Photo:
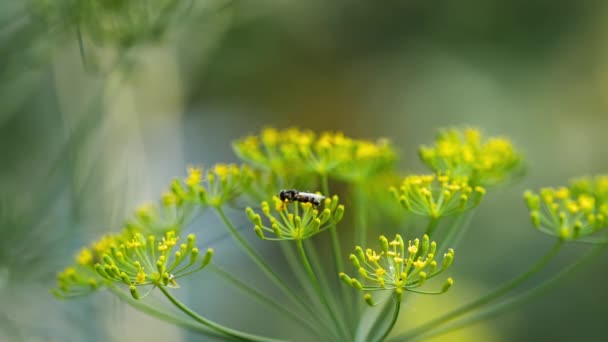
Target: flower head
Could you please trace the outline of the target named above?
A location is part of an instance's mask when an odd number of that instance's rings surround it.
[[[548,234],[556,236],[563,240],[578,240],[584,238],[608,227],[608,176],[599,176],[594,179],[588,177],[575,180],[568,187],[550,188],[541,188],[538,194],[527,190],[524,195],[531,217],[533,225],[541,231]]]
[[[94,270],[95,263],[99,262],[104,254],[116,241],[121,239],[123,235],[117,234],[107,234],[87,247],[83,247],[74,257],[74,264],[66,268],[57,275],[57,288],[52,291],[59,297],[73,297],[88,294],[97,290],[103,287],[105,283]]]
[[[473,208],[477,206],[485,194],[485,189],[479,186],[472,187],[466,179],[455,179],[447,176],[427,175],[414,175],[405,178],[399,190],[392,188],[391,191],[405,208],[413,213],[424,216],[435,218],[457,214]]]
[[[109,282],[115,282],[129,286],[131,294],[137,299],[141,298],[138,287],[147,286],[150,290],[155,286],[169,286],[178,287],[176,279],[203,269],[211,260],[214,251],[210,249],[202,256],[195,244],[196,237],[193,233],[189,235],[186,242],[180,244],[179,240],[174,231],[169,231],[159,239],[154,235],[145,236],[140,233],[125,233],[111,237],[104,237],[102,241],[103,249],[99,247],[101,243],[93,243],[93,249],[83,249],[77,257],[77,265],[68,268],[58,275],[58,288],[56,292],[60,295],[67,296],[82,293],[86,293],[99,288]]]
[[[132,218],[127,221],[125,229],[131,232],[156,233],[163,233],[172,230],[180,231],[186,219],[187,214],[183,204],[178,201],[167,202],[166,197],[170,195],[168,193],[163,196],[163,201],[161,206],[154,203],[145,203],[137,207]]]
[[[253,179],[253,172],[247,165],[238,166],[234,164],[218,164],[205,171],[201,168],[193,167],[188,168],[188,174],[183,183],[178,180],[174,180],[171,187],[171,191],[165,195],[169,202],[182,203],[189,203],[213,206],[220,206],[233,200],[244,192],[247,192]]]
[[[344,212],[344,206],[339,203],[338,195],[335,195],[331,198],[325,198],[318,208],[311,203],[307,203],[282,201],[279,197],[274,196],[271,203],[264,201],[261,205],[261,211],[268,221],[266,222],[250,206],[246,209],[248,217],[254,225],[254,230],[261,239],[270,240],[302,240],[313,236],[329,228],[334,225],[342,219]],[[276,237],[268,237],[264,234],[272,234]]]
[[[444,254],[441,268],[434,257],[437,250],[437,244],[426,235],[423,236],[422,241],[418,239],[405,243],[398,233],[390,243],[386,237],[380,235],[381,251],[376,251],[369,249],[364,250],[359,246],[355,247],[355,252],[349,256],[353,265],[358,271],[361,281],[344,273],[340,273],[340,278],[348,285],[363,291],[392,290],[400,297],[406,291],[421,293],[426,293],[416,290],[428,280],[440,274],[451,266],[454,256],[454,252],[451,248]],[[447,291],[454,281],[449,277],[442,289],[434,294]],[[366,300],[369,304],[373,303],[371,297],[367,296]]]
[[[372,141],[351,139],[341,133],[325,132],[318,135],[311,131],[304,131],[293,128],[280,131],[273,128],[268,128],[263,130],[259,136],[250,136],[235,142],[233,146],[236,153],[240,158],[250,163],[256,168],[266,170],[283,177],[326,175],[351,182],[361,181],[393,167],[397,156],[387,140]]]
[[[492,137],[484,139],[481,133],[475,129],[466,129],[462,131],[454,129],[440,131],[435,141],[435,145],[431,147],[423,146],[419,149],[419,154],[423,162],[435,172],[460,177],[466,177],[474,185],[489,186],[498,184],[513,178],[523,170],[523,162],[521,154],[515,150],[509,139]]]

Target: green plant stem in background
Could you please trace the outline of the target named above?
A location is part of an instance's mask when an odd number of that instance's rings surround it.
[[[318,324],[324,325],[324,322],[316,316],[314,310],[292,291],[288,285],[283,281],[277,273],[273,271],[269,265],[263,260],[240,234],[236,228],[228,218],[221,207],[215,207],[217,213],[226,227],[246,253],[250,258],[264,273],[269,279],[273,281],[278,288],[292,301],[310,314],[312,318],[316,320]]]
[[[224,336],[200,324],[192,322],[181,317],[175,316],[160,310],[139,300],[134,299],[131,295],[118,289],[113,286],[108,286],[108,290],[117,296],[123,301],[135,309],[148,315],[169,323],[185,328],[196,333],[212,336]]]
[[[374,305],[374,308],[380,307],[379,311],[376,315],[373,322],[370,327],[368,331],[366,336],[365,341],[372,341],[379,340],[380,331],[382,330],[382,334],[384,334],[384,329],[381,328],[386,325],[386,319],[390,314],[394,306],[392,305],[391,298],[380,301]],[[366,308],[370,309],[369,307]]]
[[[276,310],[279,313],[287,317],[296,324],[306,326],[307,329],[313,333],[319,333],[318,326],[304,318],[305,316],[298,315],[279,303],[273,297],[268,297],[256,290],[246,283],[242,282],[237,278],[233,276],[216,265],[210,264],[208,267],[209,271],[213,272],[246,294],[254,298],[261,303]]]
[[[350,187],[353,194],[354,231],[355,233],[355,244],[364,248],[367,244],[366,240],[367,236],[367,226],[368,216],[367,218],[368,209],[366,205],[366,198],[360,183],[355,183]],[[357,294],[353,293],[354,297],[353,302],[354,310],[352,310],[354,319],[359,320],[362,316],[365,307],[363,303],[356,301]]]
[[[459,215],[449,229],[447,234],[441,243],[442,247],[439,255],[446,251],[448,247],[449,248],[456,248],[461,238],[465,233],[468,229],[471,221],[474,215],[474,210]]]
[[[325,323],[329,322],[330,318],[328,315],[322,318],[318,315],[320,314],[324,315],[326,312],[325,308],[312,284],[309,280],[308,274],[304,269],[294,249],[294,245],[287,241],[284,241],[279,243],[290,268],[296,277],[296,278],[308,297],[309,305],[316,310],[316,318],[321,320]],[[334,338],[335,331],[332,327],[334,325],[323,324],[319,324],[316,329],[321,329],[324,331],[324,335],[330,337],[329,339]]]
[[[365,195],[361,183],[354,183],[351,188],[353,193],[353,210],[355,217],[355,237],[356,245],[362,246],[366,246],[367,244],[366,240],[367,236],[367,212]]]
[[[439,217],[431,217],[427,226],[425,233],[430,238],[432,238],[434,232],[438,226],[439,220],[440,220]]]
[[[563,245],[563,240],[558,240],[548,252],[536,263],[525,272],[515,278],[506,284],[492,292],[468,304],[421,325],[408,332],[402,334],[392,339],[395,341],[409,340],[425,333],[428,331],[453,320],[498,298],[524,282],[543,268],[557,253]]]
[[[225,335],[226,336],[248,341],[269,342],[279,342],[280,340],[268,338],[261,336],[250,334],[233,329],[224,326],[209,320],[198,314],[171,295],[163,285],[158,287],[161,291],[169,300],[172,303],[179,309],[187,315],[195,320],[208,327]]]
[[[353,294],[338,281],[338,277],[336,276],[331,279],[335,279],[338,286],[338,291],[340,291],[343,304],[346,312],[352,314],[348,322],[352,322],[352,328],[355,329],[357,313],[354,309],[356,305],[355,303]],[[330,227],[330,231],[333,255],[334,261],[335,259],[336,274],[345,270],[343,260],[343,256],[338,235],[336,224],[332,222]],[[331,196],[327,174],[321,174],[321,185],[323,194],[327,196]]]
[[[308,255],[313,271],[316,270],[315,274],[319,274],[318,278],[319,284],[324,292],[329,294],[327,298],[330,305],[335,308],[342,308],[342,310],[338,310],[337,313],[343,321],[347,323],[348,328],[352,331],[356,329],[354,320],[347,319],[346,315],[349,313],[349,302],[338,303],[340,302],[338,296],[332,295],[333,290],[332,285],[328,282],[326,273],[323,267],[323,263],[319,259],[317,250],[315,245],[311,239],[303,241],[305,250],[309,251]],[[345,288],[337,288],[342,294],[342,299],[346,301],[348,300],[347,294]],[[342,285],[336,282],[336,286]],[[332,274],[337,274],[333,272],[329,272]],[[338,279],[340,278],[336,277],[334,278]]]
[[[304,270],[293,248],[294,246],[286,240],[279,243],[279,244],[290,269],[295,275],[297,280],[304,290],[310,301],[309,303],[310,307],[314,306],[315,310],[319,310],[316,315],[316,319],[321,319],[318,314],[321,312],[325,313],[325,309],[318,297],[315,290],[310,282],[307,274]],[[335,331],[326,325],[328,324],[317,324],[316,330],[322,329],[325,336],[331,339]]]
[[[382,305],[382,306],[369,329],[365,341],[374,341],[382,342],[388,336],[395,325],[401,307],[401,298],[391,293],[390,297],[375,304],[375,307]],[[387,319],[390,315],[391,319],[387,325],[386,323]]]
[[[342,259],[342,255],[341,248],[338,236],[336,224],[332,221],[329,229],[331,236],[332,248],[334,255],[335,263],[337,271],[340,272],[344,270],[344,265]],[[329,185],[328,178],[326,174],[321,174],[321,181],[322,191],[325,196],[331,196],[329,189]]]
[[[395,306],[394,308],[392,317],[390,322],[385,331],[379,339],[378,341],[384,341],[388,335],[389,335],[397,321],[400,311],[401,300],[401,296],[396,296],[396,298],[394,298],[395,302]]]
[[[341,340],[345,341],[350,340],[348,332],[345,327],[344,323],[339,320],[336,314],[330,305],[325,294],[320,286],[317,278],[311,266],[302,242],[302,240],[295,240],[296,244],[304,266],[308,274],[309,278],[315,289],[319,298],[325,307],[332,320],[339,335]]]
[[[291,243],[291,241],[280,241],[279,244],[290,269],[294,274],[297,280],[304,290],[308,296],[314,303],[319,309],[324,310],[321,303],[316,300],[317,296],[315,291],[312,287],[312,285],[308,279],[307,273],[303,269],[300,262],[298,257],[295,252]]]
[[[569,276],[576,271],[585,263],[591,260],[601,251],[608,246],[608,245],[596,245],[583,256],[552,277],[537,285],[502,302],[496,304],[483,311],[443,328],[435,329],[431,329],[429,332],[419,336],[420,339],[424,339],[442,335],[446,333],[460,329],[475,323],[495,317],[521,305],[525,305],[533,300],[537,297],[544,294],[553,287],[559,284],[561,280]]]

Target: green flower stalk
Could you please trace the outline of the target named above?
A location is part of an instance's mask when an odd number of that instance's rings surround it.
[[[396,157],[394,150],[386,139],[381,139],[376,142],[348,138],[339,132],[324,132],[318,135],[311,131],[305,131],[292,128],[281,131],[272,128],[268,128],[263,130],[259,136],[249,136],[234,143],[233,147],[238,156],[258,169],[265,170],[282,177],[300,177],[329,176],[349,182],[357,182],[394,168]]]
[[[435,146],[422,146],[419,150],[420,159],[435,173],[448,174],[457,177],[466,177],[473,186],[478,185],[486,187],[496,185],[510,180],[521,174],[523,170],[523,159],[521,154],[516,150],[508,139],[494,137],[484,138],[479,130],[470,128],[462,131],[454,129],[449,129],[440,131],[435,141]]]
[[[175,231],[168,231],[158,242],[155,235],[150,235],[146,237],[140,233],[131,234],[127,232],[120,235],[108,236],[93,244],[92,248],[84,248],[76,258],[77,266],[70,267],[58,275],[58,289],[57,294],[67,296],[98,289],[103,285],[117,283],[127,285],[134,299],[140,299],[144,297],[155,287],[161,286],[178,287],[177,279],[201,270],[209,264],[213,255],[213,249],[208,249],[206,253],[201,255],[195,245],[196,236],[190,233],[185,243],[179,244]],[[150,289],[146,294],[141,295],[138,288],[146,285]]]
[[[444,175],[440,176],[434,175],[417,175],[406,177],[403,182],[399,190],[392,188],[390,190],[403,206],[407,210],[415,214],[432,218],[433,219],[458,214],[474,208],[478,205],[485,194],[485,189],[480,186],[472,187],[466,179],[452,178]]]
[[[584,178],[571,182],[570,187],[548,188],[543,188],[537,193],[526,191],[524,197],[530,213],[532,224],[543,233],[556,236],[565,241],[582,240],[608,227],[608,176],[599,176],[594,179]]]
[[[452,278],[447,278],[442,288],[437,292],[425,292],[417,290],[428,280],[435,277],[449,268],[454,260],[454,252],[451,248],[443,256],[443,261],[440,267],[435,259],[435,255],[438,245],[425,234],[421,240],[408,241],[407,246],[401,236],[397,234],[394,240],[390,241],[384,236],[380,236],[381,251],[377,252],[371,249],[364,250],[359,246],[355,247],[355,252],[349,256],[353,266],[357,269],[362,281],[343,273],[339,274],[340,278],[348,285],[356,289],[366,292],[389,290],[393,292],[400,299],[405,291],[424,294],[440,294],[446,292],[453,284]],[[369,293],[364,296],[365,301],[370,305],[375,305],[373,298]]]
[[[335,195],[331,198],[325,198],[321,206],[317,207],[310,203],[293,202],[283,201],[276,196],[272,197],[273,205],[265,201],[261,203],[261,211],[267,219],[268,223],[265,224],[260,214],[257,214],[250,206],[246,210],[248,217],[254,225],[254,230],[257,236],[265,240],[304,240],[330,228],[341,220],[344,214],[344,206],[339,203],[339,196]],[[275,237],[267,237],[266,234],[273,234]]]

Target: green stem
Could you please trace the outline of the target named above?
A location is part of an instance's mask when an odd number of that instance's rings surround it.
[[[288,309],[283,305],[280,304],[273,299],[266,296],[247,284],[238,279],[214,264],[209,264],[208,269],[213,272],[235,287],[259,301],[259,302],[268,306],[274,309],[278,312],[291,319],[294,323],[303,325],[313,333],[318,333],[318,327],[311,323],[302,316],[296,314],[292,311]]]
[[[265,337],[251,334],[232,329],[219,324],[207,319],[193,311],[188,307],[170,294],[163,285],[158,287],[161,291],[169,300],[172,303],[185,314],[204,325],[227,336],[236,338],[247,341],[274,342],[279,342],[280,340]]]
[[[396,301],[394,311],[390,322],[386,330],[383,334],[378,341],[380,341],[380,342],[385,340],[392,330],[397,321],[400,311],[401,299],[402,299],[400,295],[396,296],[395,301]]]
[[[346,312],[350,312],[354,315],[349,320],[351,328],[355,330],[356,311],[353,310],[356,304],[349,288],[347,288],[340,283],[337,273],[345,271],[343,260],[343,256],[337,230],[336,224],[332,221],[329,229],[330,233],[334,262],[335,260],[336,274],[332,278],[336,280],[336,283],[341,294],[343,304]],[[327,174],[321,174],[321,183],[322,191],[326,196],[331,196]]]
[[[376,340],[377,335],[379,335],[378,331],[380,331],[382,326],[385,325],[387,315],[389,315],[393,308],[393,306],[390,300],[384,300],[380,303],[378,303],[372,308],[379,308],[378,312],[375,316],[374,321],[370,326],[365,341],[372,341]]]
[[[310,301],[308,306],[312,307],[314,306],[313,310],[325,311],[323,304],[319,301],[315,291],[308,280],[307,274],[303,269],[293,248],[289,241],[281,241],[279,244],[291,270],[295,275],[297,280],[304,290]],[[319,324],[316,329],[322,329],[326,338],[325,340],[329,340],[334,339],[334,330],[330,328],[325,324]],[[314,316],[319,319],[318,313]]]
[[[334,259],[337,271],[340,272],[344,271],[344,265],[342,259],[342,254],[337,231],[336,224],[331,220],[329,231],[330,230],[332,246],[333,251],[334,255]],[[331,196],[329,189],[329,185],[328,178],[326,174],[321,174],[321,180],[322,192],[327,196]]]
[[[310,239],[303,241],[305,249],[309,251],[308,255],[313,271],[316,270],[315,274],[319,274],[318,278],[320,287],[325,291],[331,294],[332,290],[332,285],[330,285],[328,281],[322,264],[318,256],[317,250],[313,242]],[[340,307],[336,301],[336,296],[330,296],[329,299],[333,307]],[[347,305],[347,302],[344,302],[343,305]],[[339,285],[337,281],[335,285]],[[335,279],[339,279],[337,276]]]
[[[215,209],[225,226],[250,258],[264,273],[288,298],[302,309],[306,310],[318,324],[323,325],[324,322],[318,318],[314,311],[299,297],[294,293],[280,277],[277,273],[273,271],[269,265],[255,251],[242,236],[225,214],[222,208],[218,206]]]
[[[308,277],[305,271],[303,270],[298,258],[293,249],[293,246],[289,242],[291,241],[281,241],[279,244],[290,269],[294,273],[297,280],[309,298],[314,299],[316,298],[315,291],[308,280]],[[318,301],[314,301],[314,305],[323,305]],[[324,309],[321,307],[323,311]]]
[[[441,243],[442,247],[440,251],[437,255],[442,255],[447,248],[455,248],[458,244],[460,239],[464,234],[470,225],[473,215],[474,211],[472,210],[462,214],[457,218],[452,226],[448,231],[446,236]]]
[[[182,327],[197,333],[212,336],[224,336],[202,325],[186,320],[183,318],[169,314],[147,304],[140,300],[136,300],[126,293],[112,286],[108,286],[109,291],[118,296],[123,301],[135,309],[148,315],[169,323]]]
[[[353,200],[354,223],[355,239],[355,244],[364,248],[366,248],[367,228],[367,209],[365,204],[366,200],[360,182],[352,184]],[[356,300],[358,294],[353,291],[353,298],[352,302],[354,306],[353,314],[355,319],[361,319],[366,305]]]
[[[79,20],[76,25],[76,33],[81,60],[83,67],[85,71],[89,71],[89,66],[87,62],[84,46],[83,38],[81,30],[81,25]]]
[[[296,240],[296,244],[306,271],[316,291],[319,298],[325,307],[333,322],[340,336],[341,340],[347,341],[351,339],[348,336],[347,329],[340,323],[342,323],[337,317],[334,311],[329,304],[328,300],[319,284],[318,280],[311,266],[302,242],[302,240]]]
[[[439,217],[431,217],[426,229],[425,234],[429,236],[429,238],[432,238],[432,236],[438,226],[439,221]]]
[[[543,257],[525,272],[520,275],[501,287],[490,293],[470,303],[419,326],[410,331],[396,337],[396,340],[409,340],[425,333],[428,331],[453,320],[498,298],[524,282],[543,268],[557,253],[563,245],[563,241],[559,239],[544,257]]]
[[[557,285],[563,279],[578,270],[582,265],[590,260],[607,245],[599,245],[594,247],[587,253],[554,276],[528,290],[500,303],[494,305],[484,311],[455,323],[449,326],[438,329],[432,330],[427,334],[420,336],[426,339],[437,336],[460,329],[472,324],[495,317],[518,306],[526,304],[544,293],[551,288]]]
[[[353,184],[354,202],[355,228],[356,240],[356,244],[360,246],[366,246],[367,230],[367,213],[365,205],[365,197],[360,183]]]

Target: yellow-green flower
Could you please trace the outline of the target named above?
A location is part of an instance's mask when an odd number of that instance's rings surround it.
[[[320,175],[326,175],[351,182],[360,181],[394,167],[397,156],[387,140],[372,141],[352,139],[344,136],[343,133],[324,132],[318,135],[311,131],[292,128],[281,131],[272,128],[268,128],[263,130],[259,136],[250,136],[237,141],[233,144],[236,154],[254,167],[271,172],[282,177],[312,177]]]
[[[593,178],[589,177],[584,177],[577,179],[572,180],[569,187],[573,196],[578,196],[582,194],[592,194],[598,203],[603,204],[608,203],[608,175],[599,175]]]
[[[438,294],[447,291],[453,283],[452,278],[448,278],[440,291],[431,293],[416,290],[428,280],[435,277],[443,272],[451,266],[454,256],[454,252],[451,248],[443,256],[443,261],[440,268],[435,258],[437,247],[436,242],[430,240],[427,235],[423,235],[422,242],[418,239],[408,241],[407,246],[401,236],[397,234],[394,240],[390,241],[384,236],[380,236],[381,250],[377,252],[371,249],[364,250],[359,245],[355,249],[355,253],[350,255],[350,259],[361,280],[351,277],[344,273],[340,273],[340,277],[346,284],[364,292],[368,291],[391,290],[400,297],[405,291],[427,294]],[[367,294],[365,298],[369,305],[373,305],[373,299]]]
[[[534,226],[543,232],[558,237],[563,240],[575,240],[582,239],[608,227],[608,176],[599,176],[594,179],[590,178],[582,178],[571,182],[570,187],[548,188],[541,188],[538,194],[527,190],[524,195],[527,205],[530,211],[531,219]]]
[[[174,203],[193,203],[198,205],[211,206],[219,206],[230,202],[243,193],[248,191],[253,180],[254,173],[252,169],[245,165],[239,166],[232,164],[218,164],[207,170],[200,168],[192,167],[188,168],[188,176],[181,182],[175,179],[171,187],[171,191],[162,198],[168,198],[167,202]]]
[[[105,279],[130,286],[131,294],[137,299],[141,298],[134,287],[147,285],[162,286],[171,286],[178,287],[176,280],[177,279],[203,269],[211,260],[213,253],[213,249],[208,249],[204,256],[199,255],[199,251],[195,244],[196,235],[190,234],[185,243],[178,244],[179,239],[173,231],[169,231],[159,240],[153,235],[145,236],[139,233],[132,235],[131,239],[112,246],[102,257],[102,261],[94,265],[96,271]]]
[[[399,189],[391,188],[391,191],[405,208],[409,211],[416,214],[433,218],[437,218],[457,214],[473,208],[477,206],[485,194],[485,189],[479,186],[472,187],[466,179],[455,179],[447,176],[427,175],[413,175],[405,178]]]
[[[466,129],[462,131],[454,129],[440,131],[435,141],[435,146],[422,146],[419,150],[419,154],[423,162],[436,173],[447,174],[457,177],[465,177],[474,185],[489,186],[498,184],[509,180],[520,174],[523,170],[523,162],[521,154],[514,148],[510,140],[504,138],[490,137],[485,139],[477,129]]]
[[[254,230],[261,239],[268,240],[301,240],[309,238],[331,227],[340,221],[344,214],[344,206],[339,203],[338,195],[335,195],[331,198],[325,198],[320,207],[316,207],[310,203],[291,202],[284,202],[275,195],[272,200],[272,205],[265,201],[261,205],[261,211],[267,219],[266,224],[259,214],[249,207],[246,209],[248,217],[254,225]],[[272,234],[276,237],[267,237],[266,234]]]
[[[59,297],[73,297],[88,294],[97,290],[103,287],[105,283],[94,270],[94,264],[100,261],[105,252],[118,240],[124,238],[124,234],[111,234],[105,235],[97,241],[93,242],[89,247],[84,247],[75,255],[74,259],[75,263],[65,269],[57,275],[57,288],[52,292]]]
[[[134,217],[126,223],[126,229],[131,232],[158,233],[166,232],[170,230],[180,230],[187,219],[187,211],[181,202],[178,206],[177,202],[166,203],[166,198],[169,194],[164,194],[162,206],[152,203],[145,203],[141,205],[135,210]]]
[[[121,283],[128,286],[133,297],[137,299],[141,298],[137,287],[149,285],[150,290],[155,286],[169,286],[178,287],[176,279],[180,278],[202,269],[211,261],[213,250],[209,249],[202,257],[195,245],[195,234],[190,234],[185,243],[179,244],[179,240],[174,231],[169,231],[159,239],[152,235],[145,236],[140,233],[128,233],[112,236],[106,236],[98,242],[93,243],[93,249],[84,248],[76,258],[77,264],[68,268],[58,275],[58,287],[56,293],[61,296],[70,296],[87,293],[102,287],[107,282]]]
[[[103,286],[103,281],[96,275],[88,269],[84,269],[76,266],[71,266],[66,268],[57,275],[57,288],[53,289],[53,293],[58,297],[63,298],[73,297],[85,295],[94,292]]]

